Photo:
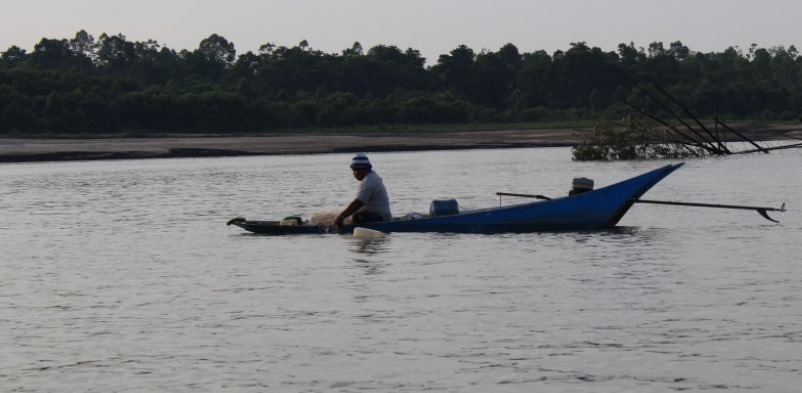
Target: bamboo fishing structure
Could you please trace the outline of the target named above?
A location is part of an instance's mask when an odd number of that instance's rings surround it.
[[[717,107],[714,119],[715,133],[706,127],[687,107],[658,84],[651,84],[651,89],[643,85],[636,88],[652,101],[665,113],[682,126],[681,129],[647,110],[627,101],[623,103],[640,114],[667,128],[665,134],[669,136],[668,141],[661,142],[677,145],[682,148],[691,156],[744,154],[758,152],[768,154],[770,151],[802,147],[802,143],[771,147],[763,146],[743,133],[726,124],[719,116]],[[727,146],[727,134],[733,134],[735,139],[750,144],[754,149],[736,151]],[[693,122],[685,121],[689,117]],[[685,117],[681,116],[679,112],[683,113]],[[720,132],[720,128],[727,133]]]

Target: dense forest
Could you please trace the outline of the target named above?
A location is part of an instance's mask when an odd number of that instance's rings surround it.
[[[102,35],[97,39],[82,29],[71,39],[42,39],[30,53],[14,45],[0,54],[0,134],[18,136],[195,133],[235,134],[336,127],[389,127],[427,124],[522,123],[620,118],[628,112],[625,101],[651,105],[637,86],[646,83],[662,86],[699,117],[724,116],[730,120],[796,120],[802,108],[802,58],[795,47],[758,48],[755,44],[746,50],[730,47],[720,53],[697,53],[678,41],[667,47],[656,41],[643,48],[621,43],[615,51],[607,52],[582,42],[572,43],[566,51],[522,53],[511,43],[494,51],[476,51],[462,44],[429,65],[418,50],[380,44],[366,50],[358,43],[340,53],[327,53],[311,48],[305,40],[292,48],[266,43],[256,52],[237,54],[234,44],[216,33],[201,41],[197,49],[176,51],[153,41],[131,42],[123,35]]]

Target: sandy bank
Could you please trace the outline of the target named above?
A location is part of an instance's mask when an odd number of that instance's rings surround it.
[[[538,129],[534,130],[511,130],[432,133],[411,133],[402,135],[378,134],[341,135],[292,134],[272,136],[220,137],[111,138],[99,139],[0,139],[0,162],[18,162],[154,158],[297,154],[313,154],[347,152],[405,151],[490,148],[511,148],[569,146],[575,145],[588,130],[568,129]],[[785,127],[768,127],[754,128],[745,127],[738,129],[754,141],[802,139],[802,130]]]
[[[0,162],[16,162],[115,159],[254,155],[311,154],[346,152],[406,151],[423,150],[567,146],[575,144],[583,130],[517,130],[512,131],[494,131],[396,135],[373,134],[369,135],[293,135],[238,137],[187,137],[90,139],[0,139]]]

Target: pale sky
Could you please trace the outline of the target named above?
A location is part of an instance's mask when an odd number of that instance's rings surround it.
[[[261,44],[273,43],[279,46],[295,46],[305,38],[312,49],[338,54],[358,40],[366,50],[379,43],[420,50],[430,66],[439,58],[463,43],[478,53],[483,49],[493,51],[510,42],[522,52],[567,50],[572,42],[582,41],[607,51],[615,51],[619,43],[635,42],[636,47],[648,47],[649,43],[659,41],[665,45],[678,40],[696,52],[720,52],[731,46],[740,46],[745,52],[752,43],[765,48],[780,46],[802,46],[802,0],[796,0],[492,0],[219,0],[0,0],[3,17],[0,26],[0,53],[14,44],[30,52],[41,38],[70,39],[82,28],[97,39],[103,32],[111,35],[122,33],[130,41],[154,40],[174,50],[196,49],[200,41],[213,34],[221,35],[234,44],[238,54],[257,50]]]

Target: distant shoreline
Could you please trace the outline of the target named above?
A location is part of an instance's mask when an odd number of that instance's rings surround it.
[[[246,136],[124,138],[72,139],[34,139],[0,138],[0,163],[90,160],[174,158],[306,154],[441,150],[572,146],[577,143],[581,134],[588,131],[565,129],[539,129],[535,130],[516,130],[394,134],[361,134],[357,135],[335,134],[291,134],[271,136]]]
[[[216,136],[72,139],[38,139],[0,138],[0,163],[126,159],[187,158],[299,154],[321,154],[355,152],[374,152],[479,149],[558,147],[574,146],[588,130],[576,129],[532,129],[526,130],[474,131],[403,134],[289,134],[270,136]],[[759,129],[740,130],[751,139],[760,141],[802,139],[802,129],[791,129],[780,127],[764,127]]]

